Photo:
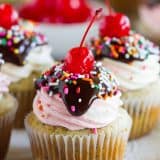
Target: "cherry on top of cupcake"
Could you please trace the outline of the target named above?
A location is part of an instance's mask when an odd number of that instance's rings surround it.
[[[109,0],[106,0],[106,3],[109,9],[109,14],[103,17],[100,24],[99,29],[99,33],[101,37],[105,37],[107,36],[113,38],[111,37],[115,37],[119,38],[124,36],[128,36],[130,32],[131,27],[129,19],[127,16],[121,13],[117,13],[113,11],[112,10]]]
[[[96,63],[92,54],[86,47],[83,47],[83,43],[88,32],[90,27],[100,11],[98,10],[92,20],[82,40],[80,47],[74,48],[69,51],[63,63],[54,66],[49,70],[42,75],[35,83],[36,89],[47,93],[51,97],[55,95],[59,94],[63,101],[67,109],[71,115],[76,116],[80,116],[84,114],[88,110],[95,99],[100,98],[105,99],[110,96],[116,95],[118,90],[116,81],[114,77],[109,71],[104,68],[98,63]]]
[[[0,26],[6,29],[10,29],[12,27],[10,26],[16,25],[18,24],[19,16],[16,10],[9,4],[1,4],[0,7]]]
[[[110,5],[109,0],[107,0],[107,5],[108,3],[110,7],[109,11],[110,9],[109,15],[106,16],[102,18],[102,22],[100,24],[99,34],[100,34],[98,38],[92,39],[91,42],[90,47],[96,59],[101,59],[105,57],[120,61],[127,63],[129,63],[135,60],[143,61],[143,60],[147,59],[150,54],[159,54],[159,47],[155,46],[152,42],[146,39],[141,35],[136,33],[131,30],[129,19],[128,17],[122,14],[113,12]]]
[[[45,37],[42,35],[38,33],[36,33],[32,30],[26,30],[24,26],[20,25],[20,20],[17,11],[9,4],[1,4],[0,7],[0,20],[1,18],[0,25],[0,53],[2,54],[5,61],[13,63],[17,65],[23,65],[25,61],[25,58],[28,54],[30,50],[31,49],[37,46],[43,45],[47,43]]]
[[[87,0],[34,0],[24,6],[20,9],[20,16],[26,19],[30,19],[35,21],[38,22],[57,23],[78,23],[87,21],[91,16],[92,12],[91,8],[87,2],[85,1]]]
[[[95,12],[95,16],[92,19],[83,37],[79,47],[73,48],[68,52],[64,62],[64,70],[68,72],[74,73],[75,74],[77,73],[82,74],[89,73],[92,69],[95,61],[93,56],[91,52],[90,52],[88,48],[84,47],[83,46],[85,39],[91,27],[98,15],[102,10],[103,9],[100,9]]]

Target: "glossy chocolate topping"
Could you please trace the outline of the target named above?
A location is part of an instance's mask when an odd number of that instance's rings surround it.
[[[64,71],[63,70],[63,65],[59,65],[55,66],[51,69],[42,75],[35,83],[37,89],[39,90],[43,90],[48,93],[48,95],[52,97],[53,95],[58,94],[59,94],[63,101],[66,107],[71,114],[75,116],[80,116],[82,115],[88,110],[95,99],[100,98],[106,99],[109,95],[110,96],[117,94],[117,83],[115,79],[110,73],[110,72],[97,63],[96,65],[95,63],[94,69],[88,74],[81,75],[79,74],[68,73]]]
[[[37,46],[38,46],[46,44],[46,41],[43,35],[34,32],[30,32],[26,30],[25,30],[18,25],[14,25],[16,26],[12,26],[11,29],[8,30],[3,28],[0,28],[0,52],[3,56],[4,60],[7,62],[13,63],[17,65],[22,65],[25,63],[25,59],[31,49]]]
[[[142,61],[143,61],[148,58],[149,55],[152,54],[157,54],[158,56],[159,52],[160,54],[159,47],[155,46],[152,42],[146,39],[142,36],[138,34],[134,33],[132,33],[128,36],[127,36],[119,38],[113,37],[114,38],[107,37],[96,39],[91,40],[91,42],[90,46],[92,51],[94,55],[97,60],[101,59],[105,57],[120,61],[127,63],[129,63],[135,60]]]

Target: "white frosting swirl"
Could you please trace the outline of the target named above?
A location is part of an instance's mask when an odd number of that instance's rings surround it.
[[[43,91],[38,91],[36,96],[34,100],[33,109],[34,112],[38,118],[42,123],[47,124],[53,126],[59,126],[67,128],[70,130],[79,130],[87,128],[99,128],[104,127],[111,123],[112,122],[117,118],[119,109],[119,106],[122,105],[122,101],[120,99],[120,93],[115,96],[111,97],[109,97],[105,100],[101,99],[96,99],[90,107],[88,111],[86,113],[79,117],[77,116],[73,116],[67,111],[66,107],[61,98],[57,95],[50,97]]]
[[[29,52],[27,57],[26,58],[26,64],[22,66],[19,66],[12,63],[8,63],[6,62],[3,66],[2,64],[1,70],[3,73],[9,76],[12,82],[16,82],[24,78],[26,78],[34,71],[38,71],[42,72],[52,66],[54,62],[52,57],[51,56],[51,48],[47,45],[43,45],[45,46],[40,46],[36,47]]]
[[[140,89],[152,83],[157,81],[159,78],[160,66],[158,62],[159,61],[159,57],[156,55],[149,55],[149,56],[146,60],[142,61],[136,61],[136,60],[129,64],[114,60],[106,58],[104,58],[102,62],[104,66],[111,70],[113,72],[114,72],[119,82],[120,86],[122,90],[133,90]]]

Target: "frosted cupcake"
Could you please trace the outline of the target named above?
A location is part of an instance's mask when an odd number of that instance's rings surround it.
[[[148,40],[141,35],[134,32],[130,30],[130,26],[129,19],[125,15],[114,13],[113,14],[105,17],[102,21],[100,28],[100,34],[99,38],[91,40],[91,49],[96,59],[102,62],[104,66],[108,68],[114,72],[120,84],[120,87],[123,92],[122,99],[124,103],[123,107],[128,111],[131,116],[133,120],[133,125],[130,137],[132,139],[140,137],[152,130],[158,121],[160,110],[160,100],[158,96],[160,92],[160,81],[158,75],[160,69],[159,62],[158,64],[159,59],[158,54],[160,53],[158,47]]]
[[[10,137],[12,127],[16,112],[17,108],[17,103],[15,99],[8,93],[9,89],[8,88],[10,81],[8,77],[0,72],[0,159],[3,160],[5,157],[8,149]],[[0,56],[0,65],[3,61]]]
[[[46,159],[59,160],[74,159],[79,160],[98,159],[107,160],[105,159],[114,160],[123,160],[123,159],[131,125],[131,119],[125,110],[119,107],[122,103],[115,78],[110,72],[101,66],[101,64],[95,63],[92,53],[86,48],[82,46],[84,41],[82,41],[81,46],[76,48],[71,49],[64,61],[64,62],[53,67],[42,75],[36,82],[37,94],[33,103],[33,112],[28,115],[25,120],[25,124],[31,143],[33,158],[41,160]]]
[[[126,146],[128,139],[131,126],[131,120],[126,111],[120,108],[122,102],[120,99],[120,94],[117,90],[117,85],[112,75],[102,67],[95,64],[90,74],[86,73],[76,74],[63,70],[64,64],[61,64],[54,67],[43,74],[41,78],[36,81],[37,90],[37,94],[34,100],[33,107],[33,112],[28,115],[25,121],[25,125],[29,136],[32,150],[33,158],[41,160],[45,159],[61,160],[70,159],[85,160],[89,159],[102,158],[102,160],[108,159],[113,160],[123,160]]]
[[[48,45],[46,40],[44,36],[40,34],[28,29],[24,26],[20,24],[17,13],[11,6],[3,3],[0,7],[0,16],[1,20],[0,25],[0,52],[2,53],[3,57],[6,62],[2,67],[1,71],[5,74],[9,76],[11,80],[11,84],[9,87],[12,94],[16,96],[18,100],[20,105],[17,113],[15,125],[17,127],[22,127],[24,118],[26,114],[31,110],[32,102],[35,92],[33,83],[33,79],[40,75],[42,71],[50,67],[53,62],[51,55],[51,49]]]

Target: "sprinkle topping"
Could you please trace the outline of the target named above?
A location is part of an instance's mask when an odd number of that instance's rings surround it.
[[[135,60],[143,61],[143,60],[147,59],[150,54],[157,54],[158,56],[159,52],[160,54],[159,47],[155,46],[152,42],[146,39],[142,36],[139,34],[132,32],[131,32],[129,36],[126,36],[119,38],[112,37],[114,38],[107,37],[96,39],[98,40],[93,39],[91,42],[91,49],[96,59],[100,59],[104,57],[107,57],[112,59],[119,60],[124,62],[129,63]]]
[[[8,30],[1,27],[0,28],[0,53],[2,53],[3,57],[6,62],[9,62],[14,63],[18,65],[23,65],[25,62],[25,58],[28,54],[31,49],[37,46],[43,45],[46,44],[46,40],[44,36],[42,35],[31,31],[31,32],[22,28],[22,27],[18,25],[13,25],[10,30],[9,28]]]
[[[75,116],[80,116],[86,112],[89,108],[95,99],[99,98],[104,99],[106,99],[109,95],[110,97],[117,94],[118,87],[117,86],[117,82],[114,77],[109,71],[102,67],[100,63],[95,63],[92,71],[88,74],[75,74],[67,72],[63,70],[63,65],[65,64],[61,64],[54,66],[49,70],[42,75],[35,83],[37,89],[39,90],[43,89],[43,91],[47,92],[48,95],[52,97],[53,95],[58,94],[59,94],[67,108],[70,113]]]

